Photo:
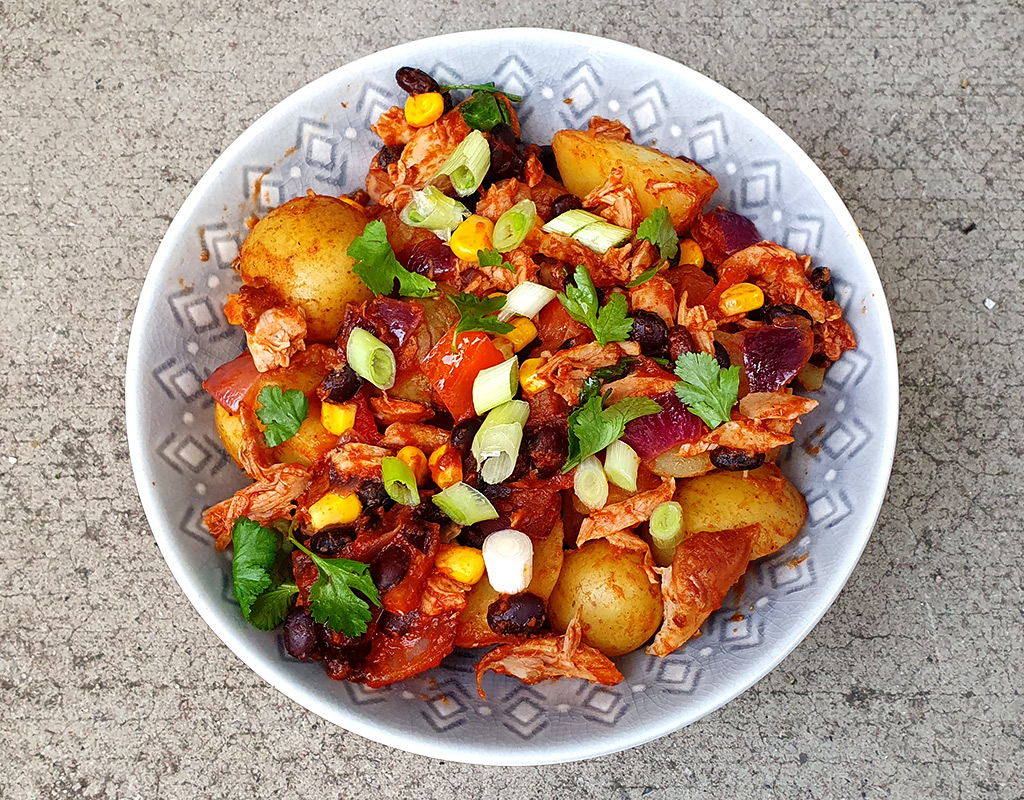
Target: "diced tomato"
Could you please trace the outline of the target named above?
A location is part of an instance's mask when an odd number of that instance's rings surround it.
[[[456,423],[475,416],[472,394],[474,380],[480,371],[498,364],[506,360],[487,335],[481,332],[459,333],[453,350],[452,344],[455,331],[454,326],[435,345],[427,355],[422,366],[423,371],[435,392],[448,409]]]
[[[238,413],[243,397],[260,375],[248,351],[217,368],[202,384],[203,388],[213,397],[216,402],[234,414]]]
[[[568,313],[560,301],[556,299],[548,303],[538,314],[537,323],[538,337],[545,348],[553,351],[558,349],[567,341],[571,339],[576,340],[575,344],[583,344],[592,340],[593,336],[589,327],[573,319]]]
[[[368,401],[368,390],[365,385],[352,397],[351,402],[357,406],[353,424],[352,432],[356,441],[375,445],[379,442],[381,437],[373,414]]]

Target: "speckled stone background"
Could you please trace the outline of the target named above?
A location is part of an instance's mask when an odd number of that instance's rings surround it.
[[[670,798],[685,797],[933,798],[1024,798],[1024,542],[1024,464],[1014,420],[1021,405],[1024,207],[1024,7],[1017,0],[971,3],[891,2],[694,2],[653,7],[581,0],[561,9],[528,0],[505,13],[483,3],[166,2],[128,3],[0,1],[0,170],[5,194],[0,231],[0,798],[504,797]],[[819,163],[848,204],[875,256],[892,307],[902,372],[901,435],[888,499],[863,560],[831,612],[782,666],[733,703],[683,731],[635,750],[578,765],[499,770],[432,761],[379,746],[328,725],[264,684],[215,638],[188,603],[159,556],[135,493],[123,427],[123,371],[134,305],[156,245],[181,202],[218,153],[275,101],[341,63],[400,41],[457,29],[525,25],[567,28],[628,41],[675,58],[725,84],[768,114]]]

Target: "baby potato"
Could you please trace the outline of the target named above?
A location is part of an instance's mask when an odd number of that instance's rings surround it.
[[[683,231],[689,227],[718,187],[716,179],[698,165],[668,155],[652,148],[618,140],[596,137],[588,131],[562,130],[554,134],[552,147],[564,185],[574,194],[581,198],[605,182],[613,168],[622,166],[624,183],[634,186],[645,216],[661,205],[666,206],[676,230]],[[663,185],[672,182],[679,184],[674,186]],[[659,190],[652,191],[649,186]]]
[[[270,451],[273,462],[280,463],[296,463],[309,466],[320,459],[337,445],[339,437],[328,432],[323,426],[320,419],[321,404],[315,398],[311,398],[309,413],[296,434]],[[239,452],[243,436],[243,429],[240,417],[219,404],[215,404],[214,418],[218,434],[227,452],[239,467],[241,467]]]
[[[237,465],[241,467],[239,453],[243,435],[243,429],[240,417],[219,404],[215,402],[214,419],[217,432],[227,452]]]
[[[774,464],[770,463],[747,473],[739,472],[717,471],[680,481],[675,498],[683,507],[684,525],[687,537],[701,531],[718,531],[741,528],[756,523],[761,525],[761,531],[752,544],[751,560],[773,553],[794,538],[804,522],[807,514],[807,506],[803,497]]]
[[[581,549],[565,552],[561,573],[548,601],[548,615],[553,629],[564,631],[579,609],[583,641],[611,657],[622,655],[637,649],[654,634],[662,620],[662,599],[660,587],[650,582],[640,555],[615,548],[604,539],[587,542]]]
[[[308,329],[307,340],[313,342],[333,342],[342,324],[345,305],[349,302],[361,302],[372,298],[372,293],[351,270],[354,262],[346,252],[354,239],[361,234],[367,222],[363,211],[337,198],[315,195],[297,197],[268,213],[250,232],[242,245],[240,253],[240,272],[244,283],[274,289],[286,304],[302,308],[306,313]]]

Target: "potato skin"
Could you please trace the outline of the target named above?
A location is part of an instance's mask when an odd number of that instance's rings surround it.
[[[577,550],[566,551],[560,576],[548,601],[549,619],[554,630],[565,631],[577,610],[581,610],[582,639],[608,656],[614,657],[636,650],[654,634],[662,621],[662,600],[660,587],[651,583],[638,554],[616,549],[604,539],[589,542]]]
[[[596,137],[588,131],[563,130],[555,133],[552,146],[564,185],[574,194],[582,198],[605,181],[613,168],[620,166],[624,169],[624,181],[635,188],[645,216],[661,205],[665,205],[678,232],[688,229],[717,188],[717,180],[697,164],[672,157],[652,148],[618,140]],[[649,181],[656,183],[675,181],[683,185],[653,194],[646,189]]]
[[[241,468],[239,453],[243,435],[243,429],[240,417],[219,404],[215,402],[214,419],[217,432],[226,450],[235,463]]]
[[[748,473],[717,471],[680,481],[675,498],[683,507],[686,536],[702,531],[718,531],[741,528],[756,523],[762,527],[753,544],[750,560],[762,557],[774,552],[794,538],[802,526],[807,516],[807,505],[803,497],[774,464],[770,463]]]
[[[307,340],[313,342],[333,342],[342,324],[345,305],[349,302],[361,302],[372,298],[372,293],[351,270],[353,261],[346,252],[353,240],[361,234],[367,222],[365,214],[357,208],[337,198],[315,195],[295,198],[270,212],[254,226],[243,243],[240,253],[240,272],[244,283],[271,288],[277,292],[286,304],[303,308],[306,314],[308,329]]]

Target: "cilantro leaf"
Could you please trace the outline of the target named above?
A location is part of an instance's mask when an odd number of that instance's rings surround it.
[[[263,434],[268,447],[275,447],[295,435],[308,415],[309,401],[301,391],[294,389],[283,391],[279,385],[272,385],[262,388],[256,400],[263,406],[256,410],[257,417],[267,427]]]
[[[628,288],[633,288],[641,285],[655,276],[660,269],[661,263],[659,263],[644,271],[633,280],[626,284]]]
[[[489,297],[478,297],[471,293],[461,293],[448,297],[460,313],[461,318],[456,328],[456,334],[471,331],[478,331],[499,334],[508,333],[515,329],[513,325],[499,320],[495,315],[504,307],[506,300],[505,296]]]
[[[248,620],[252,625],[261,630],[267,631],[272,630],[284,622],[290,609],[292,599],[298,592],[298,588],[295,583],[288,582],[280,584],[260,594],[252,604]]]
[[[271,571],[274,566],[278,549],[278,535],[274,530],[265,527],[245,516],[240,516],[234,521],[231,533],[233,548],[232,569],[233,591],[242,609],[243,615],[249,620],[253,605],[262,592],[271,585]]]
[[[523,98],[517,95],[508,93],[497,89],[493,81],[483,84],[461,84],[441,85],[439,91],[443,93],[453,90],[470,90],[474,92],[485,92],[494,93],[499,92],[513,102],[521,102]]]
[[[630,369],[637,359],[632,357],[624,357],[611,366],[598,368],[585,378],[579,394],[579,404],[583,405],[592,397],[600,393],[602,383],[609,380],[621,378]]]
[[[396,279],[399,282],[399,295],[411,297],[424,297],[433,293],[436,288],[435,282],[421,275],[409,271],[398,261],[388,240],[385,224],[378,219],[368,223],[360,236],[355,239],[347,250],[347,255],[358,262],[351,268],[376,295],[389,295],[394,291]]]
[[[562,472],[566,473],[578,465],[586,458],[599,452],[620,438],[624,434],[626,424],[636,418],[661,412],[663,408],[652,399],[643,397],[628,397],[604,409],[602,397],[596,395],[591,397],[569,416],[568,457]]]
[[[673,259],[679,251],[679,244],[678,237],[666,206],[659,206],[641,223],[637,231],[637,238],[649,241],[657,247],[663,260]]]
[[[310,611],[315,622],[327,624],[331,629],[350,637],[363,635],[372,616],[368,603],[380,606],[380,598],[369,572],[368,564],[341,558],[322,559],[291,538],[292,543],[312,559],[319,572],[319,578],[309,591]],[[356,595],[353,590],[358,591],[363,597]]]
[[[632,329],[633,321],[628,315],[628,302],[621,293],[614,293],[604,307],[599,306],[597,291],[585,266],[579,264],[574,275],[575,286],[567,283],[565,294],[559,293],[558,298],[572,318],[590,327],[600,345],[604,346],[610,342],[623,341],[628,337]]]
[[[690,411],[699,417],[712,429],[731,419],[731,410],[738,397],[740,372],[738,365],[724,370],[709,353],[682,353],[676,361],[675,373],[681,379],[675,388],[676,394],[683,403],[687,405]]]
[[[508,124],[509,120],[508,110],[504,103],[496,98],[493,92],[487,91],[477,91],[457,107],[469,127],[487,133],[500,123]]]
[[[480,266],[489,267],[500,267],[509,270],[511,273],[515,271],[512,266],[505,262],[502,255],[496,249],[478,250],[478,262]]]

